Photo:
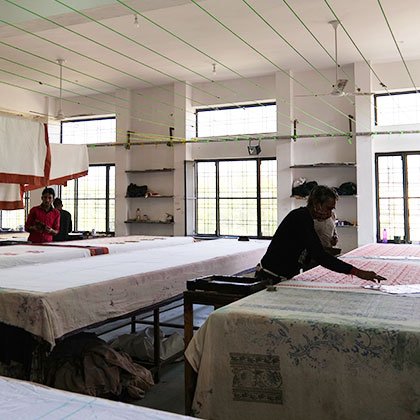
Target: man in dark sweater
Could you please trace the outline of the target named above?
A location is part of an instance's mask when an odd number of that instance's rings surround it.
[[[72,232],[72,221],[71,214],[67,211],[63,209],[63,205],[61,199],[57,197],[54,200],[53,204],[55,209],[57,209],[60,213],[60,229],[58,234],[54,236],[53,241],[65,241],[69,239],[68,233]]]
[[[331,217],[338,198],[334,190],[325,186],[317,186],[311,192],[308,198],[307,206],[293,210],[286,216],[277,229],[265,254],[257,268],[257,278],[267,278],[273,281],[279,281],[291,278],[299,273],[301,266],[299,259],[305,249],[310,257],[326,268],[340,273],[351,274],[365,280],[378,281],[386,279],[374,272],[359,269],[327,253],[324,249],[314,227],[314,220],[325,220]]]

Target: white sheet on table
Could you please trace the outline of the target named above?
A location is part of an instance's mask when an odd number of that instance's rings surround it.
[[[412,284],[408,285],[383,285],[379,286],[379,290],[386,293],[393,294],[420,294],[420,284]]]
[[[269,242],[253,240],[246,243],[231,239],[219,239],[169,247],[158,248],[121,254],[97,256],[93,258],[77,259],[40,265],[34,271],[22,266],[2,270],[0,282],[0,321],[10,325],[18,326],[54,344],[55,339],[83,327],[115,317],[120,316],[181,294],[186,288],[186,280],[213,274],[231,275],[255,266],[264,254]]]
[[[194,238],[185,236],[170,237],[158,236],[145,236],[137,235],[135,236],[111,237],[95,238],[83,240],[78,240],[67,242],[57,242],[56,244],[88,246],[100,246],[107,247],[110,254],[134,251],[139,250],[157,248],[176,245],[189,244],[194,242]]]
[[[54,261],[58,261],[79,258],[90,257],[90,251],[87,249],[79,248],[42,246],[26,244],[27,245],[22,245],[0,246],[0,269],[26,265],[31,264],[49,263]],[[2,283],[0,279],[0,288]]]
[[[4,377],[0,377],[0,419],[22,419],[31,420],[39,419],[54,420],[72,418],[85,419],[115,419],[124,420],[141,419],[154,420],[187,419],[188,417],[148,408],[78,394],[51,388],[37,384]]]
[[[239,420],[254,419],[286,419],[305,420],[309,418],[326,420],[375,419],[387,420],[416,418],[418,407],[416,396],[420,394],[420,366],[417,362],[420,349],[420,308],[415,298],[399,297],[375,293],[284,288],[272,292],[262,291],[214,311],[194,336],[184,355],[198,373],[193,409],[198,418]]]

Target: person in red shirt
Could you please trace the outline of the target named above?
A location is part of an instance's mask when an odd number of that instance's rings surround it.
[[[42,192],[42,201],[41,205],[33,207],[30,211],[25,226],[25,230],[30,233],[28,240],[32,243],[52,242],[53,238],[60,230],[60,212],[56,209],[54,209],[52,205],[55,194],[54,188],[45,188]]]

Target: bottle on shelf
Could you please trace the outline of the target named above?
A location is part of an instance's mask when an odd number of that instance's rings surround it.
[[[141,213],[140,208],[137,208],[136,212],[136,216],[135,220],[137,221],[141,221]]]
[[[383,230],[382,237],[382,241],[383,243],[387,243],[388,242],[387,237],[387,231],[385,227]]]

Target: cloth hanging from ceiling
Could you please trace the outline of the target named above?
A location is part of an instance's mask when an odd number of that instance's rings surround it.
[[[12,210],[24,208],[23,199],[23,191],[29,191],[51,185],[66,185],[68,180],[74,179],[87,175],[89,167],[87,145],[75,145],[49,144],[47,126],[41,123],[10,116],[0,116],[0,155],[6,158],[0,160],[0,210]]]
[[[22,185],[18,184],[8,184],[0,183],[0,210],[11,210],[22,209],[24,208],[23,197],[23,189]]]
[[[87,147],[86,145],[64,144],[50,144],[52,157],[51,162],[51,168],[49,185],[66,185],[68,180],[79,178],[88,174],[89,160]]]
[[[0,155],[2,158],[0,161],[0,183],[23,184],[44,185],[48,180],[50,175],[51,159],[50,149],[46,124],[20,118],[0,115]]]
[[[89,163],[88,158],[88,153],[86,145],[73,145],[51,144],[51,161],[50,178],[46,180],[43,184],[14,184],[0,183],[0,210],[12,210],[24,208],[23,197],[24,191],[31,191],[49,185],[66,185],[67,181],[87,175]]]

